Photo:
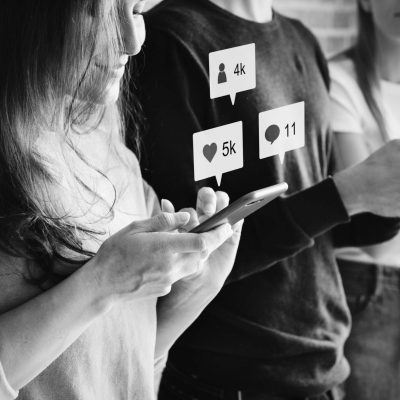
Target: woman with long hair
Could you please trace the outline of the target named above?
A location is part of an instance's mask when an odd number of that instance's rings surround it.
[[[233,230],[227,224],[205,234],[189,234],[188,230],[226,205],[228,195],[204,187],[198,194],[197,210],[188,209],[175,213],[173,205],[165,199],[162,203],[163,214],[155,194],[142,178],[137,158],[124,146],[124,121],[121,110],[120,85],[129,56],[139,53],[145,34],[141,13],[145,2],[140,0],[3,0],[0,14],[0,214],[0,399],[35,399],[106,400],[153,399],[155,391],[154,377],[161,368],[169,348],[218,292],[232,267],[240,236],[240,224]]]
[[[359,32],[355,45],[345,52],[334,57],[330,62],[332,109],[332,124],[336,140],[338,167],[345,168],[361,161],[390,140],[400,138],[400,2],[396,0],[358,0]],[[359,248],[342,248],[337,251],[337,255],[348,302],[353,316],[353,326],[345,351],[352,369],[351,375],[346,384],[347,399],[400,399],[400,235],[388,242],[375,246]]]

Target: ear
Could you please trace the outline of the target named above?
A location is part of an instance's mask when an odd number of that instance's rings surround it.
[[[358,0],[358,2],[362,10],[369,13],[371,12],[372,8],[371,4],[371,0]]]

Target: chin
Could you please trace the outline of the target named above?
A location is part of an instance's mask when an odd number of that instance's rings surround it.
[[[118,99],[120,95],[120,89],[121,91],[120,84],[120,80],[117,80],[113,82],[108,86],[99,102],[100,104],[105,105],[110,105],[117,102]]]

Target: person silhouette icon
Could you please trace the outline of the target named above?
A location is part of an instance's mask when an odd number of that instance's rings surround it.
[[[219,66],[219,71],[220,71],[218,75],[218,84],[224,83],[227,82],[227,77],[225,71],[225,64],[223,63],[222,62]]]

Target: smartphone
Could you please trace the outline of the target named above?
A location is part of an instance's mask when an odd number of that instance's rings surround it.
[[[232,225],[250,215],[264,206],[287,191],[288,187],[287,183],[283,182],[275,185],[254,191],[247,194],[238,199],[199,225],[190,231],[192,233],[199,233],[206,232],[223,224],[228,223]]]

